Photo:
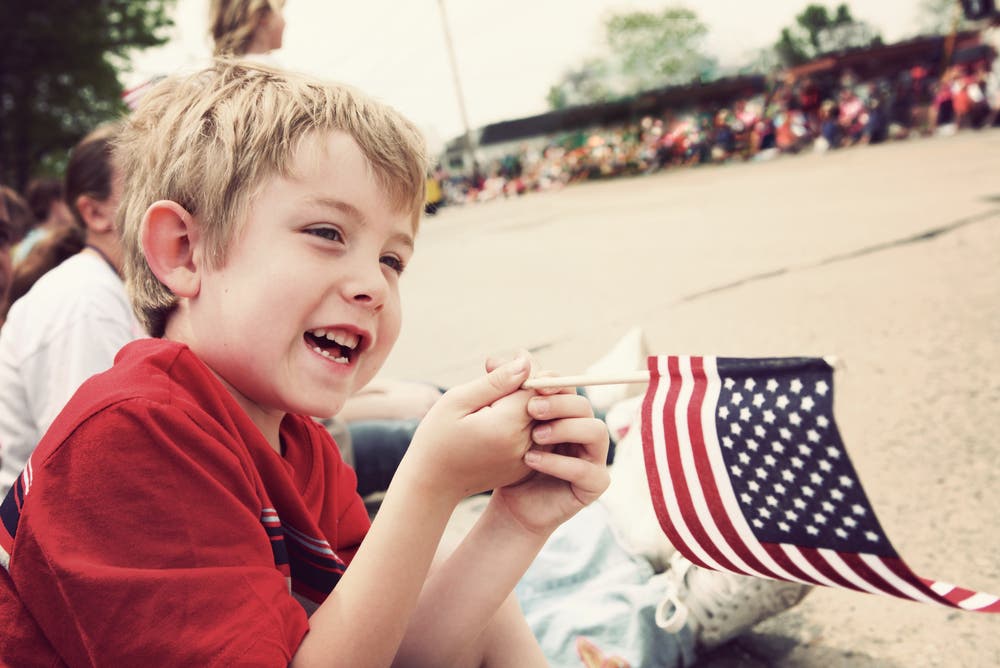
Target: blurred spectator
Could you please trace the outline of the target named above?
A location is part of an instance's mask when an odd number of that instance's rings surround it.
[[[36,223],[15,248],[13,258],[15,265],[22,262],[35,245],[47,238],[56,231],[72,225],[72,217],[63,199],[63,186],[60,180],[48,178],[49,179],[35,179],[29,182],[26,191],[25,198],[31,210]]]

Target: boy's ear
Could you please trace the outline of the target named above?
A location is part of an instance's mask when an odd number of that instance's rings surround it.
[[[168,200],[154,202],[147,210],[143,221],[141,241],[147,263],[155,276],[176,296],[189,298],[197,296],[200,286],[200,278],[195,250],[199,238],[197,224],[189,212],[177,203]]]

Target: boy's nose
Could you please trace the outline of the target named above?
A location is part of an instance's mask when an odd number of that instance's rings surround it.
[[[366,263],[356,263],[351,269],[350,277],[344,281],[342,288],[343,298],[376,311],[381,309],[384,304],[388,288],[386,279],[382,271],[380,263],[374,262],[374,270]]]

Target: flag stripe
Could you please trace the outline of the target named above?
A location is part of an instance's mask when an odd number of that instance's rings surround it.
[[[864,554],[858,554],[859,558],[886,581],[906,597],[919,601],[929,603],[941,603],[940,597],[934,596],[929,596],[925,593],[926,587],[922,585],[916,586],[898,575],[887,565],[886,560],[874,555]]]
[[[663,421],[652,417],[661,415],[666,393],[671,383],[669,374],[665,375],[656,366],[662,362],[659,358],[650,357],[648,361],[651,378],[643,403],[643,418],[641,422],[647,478],[656,515],[661,527],[671,544],[682,551],[688,559],[702,567],[711,567],[687,546],[687,542],[681,536],[681,531],[671,520],[671,516],[678,516],[669,511],[667,505],[674,500],[674,494],[664,494],[664,484],[668,478],[665,457]],[[685,525],[681,521],[680,528]]]

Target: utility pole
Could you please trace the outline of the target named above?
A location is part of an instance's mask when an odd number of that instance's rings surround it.
[[[457,63],[445,7],[444,0],[438,0],[445,40],[449,56],[457,99],[465,133],[466,146],[474,172],[478,172],[478,162],[476,156],[476,146],[468,120]]]

